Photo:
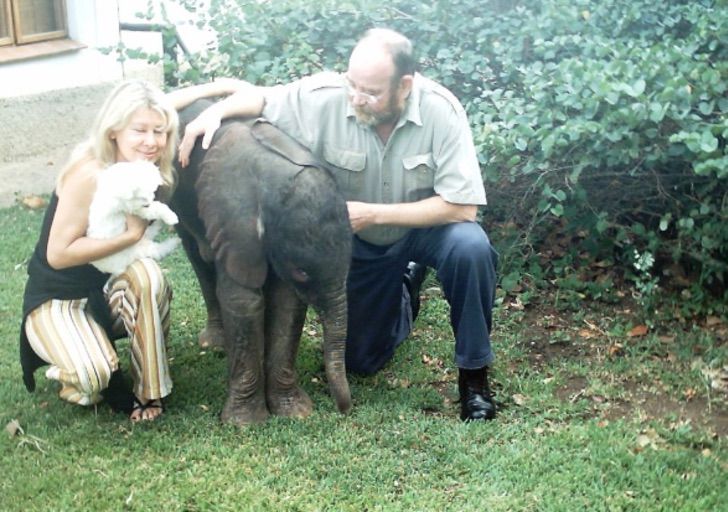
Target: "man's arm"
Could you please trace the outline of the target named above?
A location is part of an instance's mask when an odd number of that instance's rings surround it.
[[[347,202],[350,220],[353,231],[357,232],[372,225],[392,225],[408,227],[426,227],[464,221],[475,221],[477,212],[477,205],[462,205],[447,202],[438,195],[415,202],[390,204],[368,203],[353,201]]]
[[[185,127],[185,132],[178,149],[179,155],[179,161],[184,168],[189,164],[189,157],[197,137],[203,134],[202,147],[207,150],[215,132],[219,127],[223,119],[235,116],[243,116],[247,117],[258,116],[262,113],[264,102],[263,89],[243,81],[236,92],[223,100],[212,105],[205,110]]]
[[[185,87],[166,93],[166,97],[175,109],[179,110],[187,106],[198,99],[216,96],[227,96],[242,90],[248,90],[254,86],[245,81],[231,78],[220,78],[212,82]]]

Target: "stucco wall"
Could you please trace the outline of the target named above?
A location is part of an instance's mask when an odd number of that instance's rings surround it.
[[[0,208],[10,206],[15,200],[30,194],[45,194],[52,190],[58,173],[77,143],[87,135],[96,112],[114,83],[89,86],[48,92],[20,97],[0,99]]]
[[[109,90],[113,87],[113,82],[82,87],[59,90],[12,98],[0,98],[0,161],[7,162],[38,155],[44,152],[51,152],[74,145],[82,140],[87,134],[95,114]]]

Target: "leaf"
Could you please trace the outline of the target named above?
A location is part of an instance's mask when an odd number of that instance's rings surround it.
[[[722,321],[720,317],[714,316],[711,315],[706,318],[706,322],[705,323],[707,327],[712,327],[723,324],[722,323]]]
[[[639,96],[645,91],[646,83],[644,79],[638,79],[627,92],[630,96],[635,97]]]
[[[599,334],[594,331],[589,329],[583,329],[579,330],[578,333],[579,337],[586,339],[591,339],[597,337],[598,335]]]
[[[647,447],[651,444],[651,440],[648,436],[644,434],[641,434],[637,436],[636,443],[638,447],[638,448],[643,449]]]
[[[504,276],[501,280],[501,286],[505,292],[511,292],[515,290],[521,279],[521,273],[517,271],[514,271]]]
[[[550,213],[555,216],[559,217],[563,216],[564,212],[564,209],[562,204],[557,204],[550,208]]]
[[[703,152],[710,153],[714,152],[718,147],[718,140],[708,129],[702,132],[700,140],[700,148]]]
[[[24,433],[22,428],[19,423],[17,419],[13,419],[6,425],[5,429],[8,433],[10,437],[13,437],[19,433],[22,434]]]
[[[628,332],[628,336],[631,337],[640,337],[645,336],[648,332],[649,328],[645,325],[643,324],[634,327]]]
[[[513,398],[514,403],[519,406],[522,406],[528,402],[528,398],[524,395],[520,394],[514,394],[512,398]]]
[[[45,207],[47,203],[44,199],[36,195],[32,195],[22,198],[22,204],[27,207],[31,209],[39,209]]]
[[[609,346],[608,351],[609,355],[612,357],[618,356],[623,354],[623,345],[619,343],[616,343]]]

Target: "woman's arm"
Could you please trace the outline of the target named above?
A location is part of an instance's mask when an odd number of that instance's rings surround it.
[[[148,222],[133,215],[127,216],[127,230],[117,237],[102,240],[86,237],[89,209],[96,187],[96,175],[100,166],[95,162],[89,162],[67,173],[62,184],[57,188],[58,202],[56,211],[50,230],[46,258],[51,268],[60,269],[85,264],[109,255],[134,244],[142,238]]]

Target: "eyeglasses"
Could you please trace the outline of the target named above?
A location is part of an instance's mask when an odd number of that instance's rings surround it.
[[[361,97],[367,104],[375,104],[384,96],[385,92],[380,93],[375,95],[357,90],[351,82],[347,78],[345,81],[345,87],[348,95],[352,98]]]

